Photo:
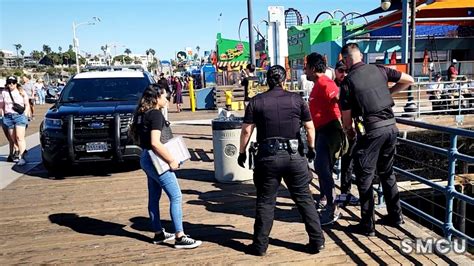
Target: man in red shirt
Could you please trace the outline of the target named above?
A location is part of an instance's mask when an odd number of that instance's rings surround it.
[[[315,143],[316,153],[316,158],[314,162],[314,166],[319,180],[321,192],[321,198],[326,198],[327,202],[325,208],[319,204],[322,210],[321,215],[321,225],[326,225],[334,223],[340,216],[335,200],[335,185],[332,173],[333,168],[341,148],[344,133],[340,122],[341,114],[338,102],[339,98],[339,89],[335,82],[325,75],[326,67],[327,67],[323,56],[317,53],[312,53],[306,57],[305,75],[307,75],[307,79],[315,83],[312,91],[309,97],[309,104],[311,116],[316,130],[316,139]]]
[[[458,72],[457,67],[456,69],[457,64],[457,60],[453,58],[452,63],[448,69],[447,73],[448,79],[449,81],[454,80],[457,78]]]

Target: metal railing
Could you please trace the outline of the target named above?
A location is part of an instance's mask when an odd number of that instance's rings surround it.
[[[447,156],[449,164],[448,171],[447,185],[443,186],[434,182],[431,180],[407,171],[397,167],[394,167],[395,172],[408,178],[422,183],[444,194],[446,198],[446,213],[444,221],[439,220],[402,200],[401,202],[402,206],[422,218],[443,229],[444,235],[450,242],[453,235],[454,236],[466,239],[470,245],[474,245],[473,238],[454,228],[453,223],[453,202],[454,198],[465,202],[472,205],[474,204],[474,198],[456,191],[455,187],[456,163],[459,160],[470,163],[474,163],[474,157],[469,155],[458,153],[457,144],[458,137],[474,138],[474,131],[457,128],[445,127],[407,119],[397,118],[397,123],[449,134],[450,136],[450,144],[449,149],[446,149],[415,141],[398,137],[399,142],[408,144],[415,147],[441,155]]]
[[[465,81],[447,82],[418,82],[413,85],[411,90],[413,99],[412,103],[416,104],[411,108],[407,110],[408,102],[408,91],[402,91],[392,96],[395,102],[394,113],[398,116],[409,116],[419,118],[423,115],[429,114],[432,115],[441,115],[446,114],[458,116],[458,123],[462,123],[463,119],[462,114],[474,113],[474,81],[470,80],[463,80]]]

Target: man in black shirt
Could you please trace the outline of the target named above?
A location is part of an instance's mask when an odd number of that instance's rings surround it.
[[[169,85],[167,80],[164,76],[164,73],[161,73],[160,76],[160,78],[157,83],[161,85],[164,89],[165,88],[169,96],[170,94],[171,96],[171,91],[169,87]]]
[[[276,64],[267,71],[267,80],[270,90],[252,98],[246,109],[240,139],[240,154],[238,160],[239,165],[243,167],[246,160],[246,148],[254,128],[257,127],[257,135],[258,151],[256,155],[253,179],[257,191],[256,214],[254,228],[253,243],[248,247],[247,254],[263,256],[268,248],[269,236],[273,223],[277,192],[282,178],[284,179],[292,198],[295,202],[302,217],[309,236],[308,252],[315,253],[324,248],[324,238],[321,228],[319,217],[309,188],[310,176],[308,169],[308,163],[303,154],[299,152],[298,137],[301,122],[306,129],[309,147],[308,158],[314,160],[314,126],[312,122],[308,107],[300,95],[283,90],[282,85],[286,77],[286,69]]]
[[[368,236],[375,236],[374,215],[374,202],[372,184],[376,170],[380,179],[387,206],[388,215],[382,218],[381,223],[386,225],[397,226],[403,223],[399,194],[393,169],[394,154],[398,131],[392,108],[394,104],[391,94],[405,89],[415,81],[411,76],[392,69],[381,66],[364,64],[362,60],[362,55],[357,44],[349,43],[342,48],[341,52],[349,72],[341,85],[340,100],[340,106],[342,111],[343,127],[349,138],[354,138],[357,133],[357,140],[353,151],[354,169],[359,193],[361,208],[361,222],[353,229]],[[388,82],[397,83],[392,87],[388,89]],[[353,118],[356,126],[357,132],[353,126]]]
[[[246,75],[241,82],[241,85],[244,86],[244,102],[248,102],[250,98],[254,96],[255,91],[249,91],[249,88],[254,90],[258,87],[258,83],[259,79],[255,75],[255,65],[249,63],[246,67]],[[251,95],[248,94],[250,93]]]

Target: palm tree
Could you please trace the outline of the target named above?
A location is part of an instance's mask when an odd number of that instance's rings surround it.
[[[20,53],[22,56],[23,58],[25,54],[25,51],[23,50],[21,50]]]
[[[18,55],[19,50],[23,47],[22,46],[21,44],[14,44],[15,50],[16,48],[17,57],[19,57],[19,53]]]
[[[104,55],[104,59],[107,65],[108,65],[107,54],[108,45],[106,44],[105,46],[101,46],[101,50],[103,51]]]
[[[62,50],[62,47],[60,45],[58,48],[59,53],[61,54]]]
[[[130,49],[128,48],[126,48],[124,52],[126,55],[127,53],[127,57],[128,56],[132,53]]]
[[[20,48],[21,50],[22,45],[20,44],[14,44],[14,46],[16,50],[17,57],[16,59],[17,65],[18,67],[20,66],[19,53]]]
[[[197,54],[199,55],[200,48],[199,44],[197,47],[196,45]]]
[[[51,52],[51,50],[50,46],[49,46],[45,44],[43,46],[43,50],[47,56],[50,52]]]
[[[106,44],[105,46],[101,46],[100,50],[101,48],[102,52],[103,50],[104,56],[106,56],[107,46]]]

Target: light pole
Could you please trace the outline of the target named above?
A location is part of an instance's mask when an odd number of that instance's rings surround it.
[[[99,17],[92,17],[93,21],[82,22],[77,24],[74,22],[72,23],[73,35],[73,44],[75,52],[76,63],[76,67],[77,73],[80,73],[80,64],[78,56],[79,51],[79,47],[78,40],[76,36],[76,30],[79,26],[84,25],[94,25],[99,22],[101,21]]]
[[[252,0],[247,0],[248,21],[248,32],[249,36],[250,56],[250,62],[251,64],[255,64],[256,63],[255,58],[255,43],[253,34],[252,30],[253,26],[253,15],[252,4]]]

